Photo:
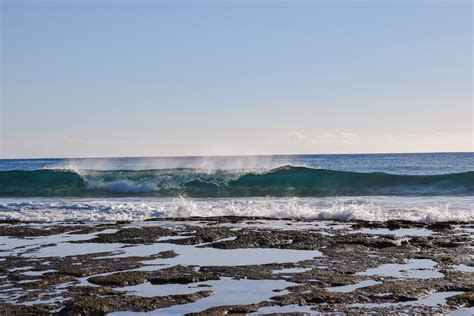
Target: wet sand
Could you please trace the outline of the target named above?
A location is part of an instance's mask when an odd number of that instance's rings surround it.
[[[416,313],[470,315],[474,313],[474,223],[455,222],[428,224],[405,221],[371,222],[355,221],[343,222],[237,217],[218,217],[214,218],[183,218],[150,220],[143,222],[93,223],[34,223],[4,222],[0,226],[0,314],[71,315],[78,314],[145,315],[218,314],[311,314],[335,312],[350,314],[371,313]]]

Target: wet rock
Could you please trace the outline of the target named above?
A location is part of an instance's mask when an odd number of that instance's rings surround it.
[[[29,306],[0,302],[0,315],[20,315],[27,316],[32,315],[30,316],[36,315],[41,316],[52,315],[52,308],[48,306],[42,305]]]
[[[376,248],[378,249],[390,247],[397,247],[397,244],[391,240],[384,237],[368,238],[361,235],[355,235],[350,238],[343,240],[339,241],[348,244],[358,244],[366,246],[370,248]]]
[[[126,272],[122,272],[101,276],[95,276],[88,278],[88,281],[93,284],[99,285],[114,286],[121,286],[134,285],[143,283],[150,278],[151,274],[150,272],[136,271],[130,271]]]
[[[349,303],[355,301],[355,296],[350,293],[346,293],[328,292],[323,290],[315,289],[306,294],[305,292],[299,293],[293,293],[285,295],[272,297],[272,299],[284,305],[309,305],[323,303],[333,304],[340,303]]]
[[[81,241],[81,242],[104,243],[114,243],[137,244],[147,244],[155,242],[159,238],[165,236],[172,236],[177,235],[171,229],[160,227],[148,227],[144,228],[138,227],[133,227],[129,228],[125,228],[121,229],[114,233],[107,233],[99,234],[93,239],[86,241]]]
[[[340,312],[351,314],[377,313],[386,314],[415,313],[428,314],[443,313],[462,306],[472,306],[473,273],[455,270],[453,266],[459,264],[472,265],[472,235],[460,227],[472,228],[472,223],[442,223],[432,236],[411,236],[402,243],[399,238],[392,235],[354,233],[347,230],[365,228],[382,228],[391,229],[428,227],[428,224],[405,221],[372,222],[350,221],[346,224],[328,223],[319,226],[317,222],[292,220],[265,227],[266,219],[242,217],[217,217],[208,219],[199,218],[155,220],[157,225],[121,228],[122,222],[106,225],[45,225],[39,229],[37,225],[16,224],[0,232],[21,238],[63,233],[74,235],[98,232],[94,239],[76,241],[101,251],[101,243],[121,243],[114,252],[102,252],[62,257],[34,257],[33,253],[46,245],[28,246],[14,250],[19,254],[0,258],[0,284],[1,290],[0,315],[42,315],[58,309],[62,315],[99,315],[117,311],[149,311],[178,304],[183,304],[213,294],[209,290],[188,295],[175,295],[159,297],[139,297],[127,292],[115,291],[115,287],[139,284],[151,280],[156,284],[188,284],[226,277],[259,280],[282,280],[298,283],[274,293],[274,299],[247,305],[220,306],[196,313],[203,315],[250,313],[262,306],[300,304],[319,312],[329,313]],[[145,256],[115,256],[126,247],[163,242],[167,243],[220,249],[265,248],[319,250],[324,256],[298,262],[279,263],[245,266],[214,266],[211,261],[208,266],[176,266],[154,271],[134,270],[145,265],[147,260],[153,260],[153,264],[167,263],[165,258],[180,257],[172,250]],[[430,279],[412,279],[361,275],[357,273],[388,263],[403,263],[411,259],[432,259],[445,277]],[[378,304],[420,300],[434,293],[447,291],[467,292],[448,299],[449,306],[419,306],[397,305],[375,307],[351,306],[352,303],[362,304],[367,303]],[[384,283],[358,288],[346,294],[323,290],[329,287],[351,285],[366,280],[372,280]],[[45,304],[17,305],[45,299]],[[183,239],[164,240],[166,236],[187,236]],[[97,287],[84,286],[84,276]],[[114,233],[99,233],[108,228],[119,229]],[[199,284],[194,286],[198,290],[210,285]],[[299,268],[304,270],[282,271],[287,268]],[[27,276],[23,271],[38,272]],[[49,269],[55,272],[40,273]],[[260,228],[251,227],[252,222]],[[453,229],[444,229],[448,224]]]
[[[171,243],[181,245],[195,245],[211,243],[218,244],[214,242],[230,237],[232,237],[235,235],[228,228],[218,227],[220,228],[212,227],[200,227],[190,226],[185,231],[193,234],[188,238],[178,239],[166,241],[166,243]]]
[[[391,220],[386,223],[386,227],[391,230],[394,230],[399,229],[403,227],[401,223],[400,222],[400,221]]]
[[[375,222],[369,221],[355,220],[352,226],[353,230],[364,228],[385,228],[393,230],[404,228],[418,228],[426,226],[426,224],[418,222],[408,221],[410,220],[391,220],[384,222],[379,221]]]
[[[178,256],[178,254],[172,250],[168,250],[170,251],[164,251],[159,253],[157,258],[166,259],[170,258],[174,258],[174,257]]]
[[[37,228],[29,226],[19,225],[5,226],[1,225],[0,228],[0,236],[7,236],[24,238],[27,237],[34,237],[54,235],[72,231],[79,229],[73,226],[53,226],[46,229],[42,228]]]
[[[235,305],[221,306],[210,308],[200,312],[191,313],[187,313],[186,316],[201,316],[224,315],[245,315],[257,311],[261,307],[269,305],[268,303],[262,303],[258,304],[240,305]]]
[[[150,284],[186,284],[205,281],[213,280],[217,280],[220,278],[218,276],[212,273],[199,272],[195,271],[194,267],[190,266],[183,266],[179,265],[171,268],[161,270],[157,272],[157,274],[149,278]]]
[[[67,257],[63,258],[51,259],[50,267],[54,268],[63,274],[78,277],[83,277],[103,273],[126,270],[136,268],[143,266],[142,260],[150,259],[150,257],[139,257],[117,258],[114,260],[107,258],[102,258],[98,259],[91,255],[72,258]],[[102,254],[96,254],[100,256]]]
[[[274,266],[268,265],[253,265],[249,266],[234,266],[236,267],[228,266],[215,266],[203,267],[199,270],[205,274],[218,275],[224,277],[242,278],[259,279],[271,279],[278,276],[271,273],[273,272]]]
[[[373,295],[375,294],[392,293],[390,297],[396,302],[415,301],[419,299],[424,298],[437,291],[442,287],[442,281],[434,279],[435,280],[422,280],[419,279],[415,280],[386,281],[381,284],[376,285],[369,287],[361,289],[362,290]]]
[[[426,227],[427,229],[434,230],[451,230],[452,228],[452,227],[449,223],[441,222],[437,222],[439,223],[434,223]]]
[[[141,297],[123,294],[111,291],[106,288],[97,290],[93,288],[87,288],[76,300],[66,302],[64,307],[59,311],[59,315],[103,315],[117,311],[133,311],[137,312],[144,311],[150,311],[179,304],[185,304],[194,302],[199,299],[212,295],[213,291],[201,291],[193,294],[175,295],[156,297]]]
[[[468,292],[454,296],[448,298],[447,301],[449,304],[458,307],[473,307],[474,305],[474,291],[470,291]]]
[[[298,231],[280,231],[258,230],[243,230],[233,233],[237,239],[227,241],[217,242],[205,246],[222,249],[251,248],[271,248],[288,249],[311,250],[316,250],[328,244],[325,238],[321,235]]]

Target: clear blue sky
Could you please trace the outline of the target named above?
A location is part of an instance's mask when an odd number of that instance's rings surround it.
[[[309,153],[406,152],[435,151],[473,151],[473,147],[472,62],[472,23],[473,5],[471,1],[141,1],[37,1],[1,0],[1,138],[0,157],[57,157]]]

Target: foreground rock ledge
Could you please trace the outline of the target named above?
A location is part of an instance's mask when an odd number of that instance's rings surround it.
[[[344,223],[282,219],[229,217],[156,219],[143,223],[114,223],[65,225],[57,224],[32,224],[6,221],[0,224],[1,247],[0,252],[0,315],[102,315],[117,311],[153,311],[168,307],[189,304],[217,294],[211,284],[231,279],[240,280],[279,280],[285,287],[270,289],[266,299],[235,305],[228,301],[199,310],[191,310],[194,315],[240,314],[264,311],[279,312],[279,308],[302,305],[301,312],[340,312],[349,314],[374,313],[445,313],[458,308],[473,308],[474,269],[473,242],[474,223],[449,222],[428,224],[405,221],[372,222],[352,221]],[[210,259],[199,265],[185,263],[182,247],[193,249],[198,257],[201,249],[214,249],[226,256],[232,250],[246,248],[303,251],[318,251],[323,255],[296,262],[290,255],[287,261],[245,265],[222,265]],[[194,289],[190,293],[143,296],[122,290],[124,286],[149,284],[150,288],[173,285]],[[439,304],[412,304],[434,295],[446,297]],[[371,274],[366,272],[381,266],[388,267],[388,274]],[[125,251],[137,249],[132,255],[124,255]],[[88,249],[77,253],[69,249]]]

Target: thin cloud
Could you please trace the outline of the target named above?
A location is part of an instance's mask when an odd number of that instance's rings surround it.
[[[69,144],[83,144],[87,143],[84,139],[69,137],[68,136],[64,136],[64,141]]]
[[[352,132],[338,132],[326,131],[314,137],[310,137],[303,134],[295,131],[288,132],[288,136],[292,139],[300,141],[304,141],[310,143],[345,143],[357,141],[359,138],[359,134]]]
[[[304,140],[308,139],[308,137],[298,132],[292,131],[293,132],[289,132],[288,135],[291,139],[292,138],[300,140]]]
[[[337,139],[337,135],[331,132],[325,131],[320,135],[316,136],[315,141],[320,140],[333,140]]]
[[[358,134],[350,132],[342,132],[339,134],[341,138],[346,139],[351,139],[358,138],[359,136]]]

